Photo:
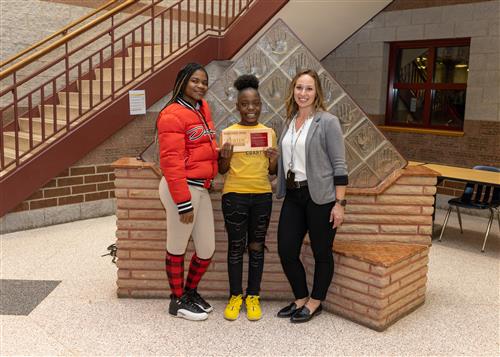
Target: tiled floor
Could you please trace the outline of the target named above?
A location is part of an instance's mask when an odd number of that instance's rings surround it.
[[[4,235],[0,238],[1,262],[1,279],[62,281],[28,316],[1,315],[0,355],[281,355],[409,355],[416,356],[431,355],[499,356],[500,302],[500,235],[495,221],[485,254],[479,253],[487,219],[464,216],[465,233],[461,235],[457,227],[456,216],[452,218],[443,242],[432,241],[427,299],[423,306],[381,334],[326,312],[306,325],[294,325],[273,316],[285,302],[263,301],[264,318],[258,322],[248,322],[243,314],[236,322],[225,321],[222,316],[225,301],[212,301],[216,309],[207,321],[196,323],[170,317],[166,312],[167,300],[137,300],[116,298],[116,268],[109,257],[102,257],[108,245],[114,242],[115,218],[111,216]],[[444,212],[438,211],[436,222],[442,222]]]

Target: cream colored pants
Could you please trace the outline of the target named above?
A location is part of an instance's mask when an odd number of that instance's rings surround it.
[[[207,259],[211,258],[215,250],[215,237],[213,211],[210,196],[207,189],[189,185],[189,189],[191,194],[191,200],[194,210],[194,219],[192,223],[188,224],[182,223],[180,220],[177,206],[173,200],[164,177],[162,177],[159,187],[160,198],[166,210],[167,232],[167,241],[166,248],[168,252],[174,255],[181,255],[185,253],[189,240],[190,236],[192,236],[197,256],[202,259]]]

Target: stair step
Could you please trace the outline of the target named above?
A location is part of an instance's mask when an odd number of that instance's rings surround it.
[[[42,123],[41,118],[32,118],[32,132],[38,135],[41,135],[42,131]],[[44,121],[45,133],[46,136],[52,134],[54,131],[54,121],[51,119],[47,119]],[[29,118],[19,118],[18,121],[20,128],[24,132],[29,132]],[[58,129],[62,128],[67,123],[59,118],[56,124]]]
[[[79,92],[69,92],[69,103],[71,107],[78,107],[79,103]],[[86,93],[82,93],[81,96],[82,110],[84,111],[90,107],[90,94]],[[66,92],[58,92],[59,101],[61,105],[66,105]],[[100,101],[100,95],[92,93],[92,104],[94,105]]]
[[[17,133],[18,137],[19,149],[23,151],[28,151],[30,148],[29,142],[30,134],[25,132],[20,131]],[[15,150],[15,132],[4,132],[4,147],[10,148]],[[33,142],[33,146],[35,146],[42,141],[41,136],[36,134],[32,134]]]
[[[90,82],[92,82],[92,95],[97,95],[99,96],[101,92],[100,85],[101,85],[100,80],[81,80],[81,88],[78,88],[81,90],[82,94],[90,94]],[[105,80],[104,79],[102,84],[103,88],[103,97],[104,97],[111,94],[111,81]],[[118,82],[117,82],[118,85],[122,84]],[[119,87],[120,86],[115,86],[115,87]]]
[[[133,51],[131,46],[127,50],[128,56],[132,56],[133,53],[136,58],[141,58],[142,56],[142,48],[138,46],[136,46]],[[151,55],[152,46],[148,45],[144,45],[144,57],[149,59],[149,61],[152,56]],[[160,58],[161,56],[161,45],[155,45],[154,48],[154,57],[156,58]],[[164,51],[164,55],[166,55],[168,51],[169,45],[165,43]]]
[[[14,149],[6,147],[4,147],[4,161],[5,165],[15,160],[16,156],[16,153]],[[23,153],[21,150],[19,153],[19,155],[20,157]]]
[[[67,111],[67,107],[64,105],[56,105],[55,108],[57,111],[57,120],[60,121],[66,121]],[[45,106],[44,104],[44,116],[45,120],[49,119],[53,119],[55,115],[54,108],[54,106],[50,104],[46,104]],[[69,115],[70,119],[74,119],[78,117],[79,116],[79,112],[78,107],[74,107],[70,106],[69,109]],[[40,109],[40,114],[41,112],[41,107]]]
[[[125,57],[125,61],[123,61],[123,57],[117,57],[115,58],[114,59],[114,65],[115,69],[122,69],[124,66],[127,70],[127,68],[132,69],[132,57]],[[135,71],[136,76],[141,70],[141,61],[136,59],[134,63]],[[144,68],[145,70],[151,67],[151,61],[149,57],[149,60],[145,59],[144,64]]]
[[[4,147],[4,165],[8,165],[10,162],[15,161],[16,155],[15,149]],[[23,157],[23,159],[28,158],[34,156],[30,153],[25,153],[25,151],[21,150],[19,150],[19,158]]]
[[[123,75],[123,68],[115,68],[114,71],[114,80],[120,82],[122,81]],[[111,81],[112,68],[103,68],[102,71],[103,80],[110,81]],[[125,68],[125,79],[128,83],[132,78],[132,68]],[[101,79],[101,70],[99,69],[94,70],[97,79]],[[136,71],[135,74],[137,77],[140,71]]]

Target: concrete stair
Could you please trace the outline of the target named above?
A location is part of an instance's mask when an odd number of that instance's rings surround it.
[[[54,106],[45,104],[44,107],[44,116],[46,120],[52,120],[56,117],[58,121],[66,122],[67,114],[67,105],[58,105]],[[71,107],[70,105],[69,110],[69,115],[70,121],[78,117],[79,115],[79,111],[77,106]],[[41,107],[40,112],[41,114]],[[56,115],[57,112],[57,117]]]
[[[79,92],[69,92],[69,105],[73,107],[79,107]],[[87,110],[90,106],[90,94],[86,93],[82,93],[81,96],[82,110]],[[59,101],[61,105],[67,105],[66,98],[66,91],[62,91],[58,93]],[[98,103],[100,100],[99,94],[94,94],[93,92],[92,97],[92,104]]]
[[[81,87],[79,87],[79,89],[82,93],[83,94],[90,94],[90,88],[92,84],[92,95],[100,95],[101,93],[101,85],[100,80],[82,80],[80,81]],[[111,86],[111,81],[109,80],[103,80],[102,83],[102,91],[103,97],[110,95],[112,93]],[[115,80],[116,84],[120,84],[116,81]]]
[[[134,55],[136,59],[140,59],[142,56],[142,51],[145,51],[144,52],[144,58],[152,58],[151,54],[152,48],[153,46],[148,45],[144,45],[146,46],[143,46],[144,50],[142,50],[142,47],[137,47],[139,46],[133,47],[135,48],[129,47],[127,50],[128,55],[130,58],[133,54]],[[161,45],[154,45],[154,53],[154,57],[158,59],[155,62],[161,59]],[[164,52],[164,56],[169,50],[169,45],[165,43]]]
[[[107,81],[111,81],[112,80],[112,76],[113,70],[110,68],[103,68],[102,71],[102,76],[103,80]],[[123,68],[115,68],[114,71],[114,78],[115,82],[117,82],[121,84],[123,76]],[[125,81],[127,82],[131,80],[132,80],[132,68],[125,68]],[[101,77],[101,69],[97,69],[94,71],[97,79],[98,81]],[[140,72],[140,68],[136,70],[135,74],[136,78]]]
[[[30,150],[30,134],[26,132],[20,131],[17,133],[18,137],[19,149],[22,151],[26,151]],[[15,132],[4,132],[3,138],[4,142],[4,147],[9,148],[15,150]],[[33,147],[37,146],[42,140],[41,136],[33,133],[32,136],[33,143]]]
[[[6,165],[15,160],[15,150],[12,149],[7,147],[4,147],[4,161],[5,165]],[[20,151],[20,155],[22,154]]]
[[[42,136],[42,122],[41,118],[31,118],[32,131],[36,134]],[[51,135],[54,131],[54,120],[46,118],[43,124],[45,132],[45,136]],[[18,122],[21,132],[29,133],[30,129],[29,128],[29,118],[19,118]],[[56,131],[57,131],[66,125],[66,121],[59,118],[56,123]]]
[[[115,57],[114,60],[114,64],[115,70],[117,69],[121,69],[125,66],[125,69],[130,69],[135,68],[135,72],[136,74],[141,73],[141,69],[142,69],[141,65],[140,58],[136,58],[133,62],[131,56],[127,56],[129,57]],[[150,57],[145,57],[144,66],[145,70],[150,68],[151,66],[151,62]]]

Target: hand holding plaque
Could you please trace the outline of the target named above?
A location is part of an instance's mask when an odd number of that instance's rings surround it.
[[[221,143],[230,143],[233,147],[233,152],[261,151],[263,151],[272,146],[272,129],[267,128],[265,129],[256,129],[234,130],[223,130],[221,134]]]

